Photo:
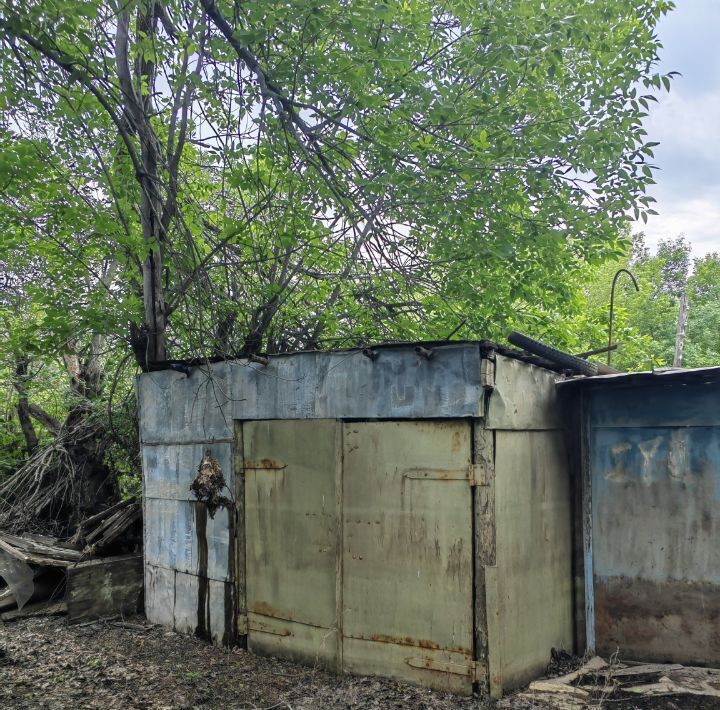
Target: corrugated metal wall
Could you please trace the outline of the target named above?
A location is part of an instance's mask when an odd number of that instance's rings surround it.
[[[195,501],[189,489],[204,451],[209,448],[222,467],[230,490],[234,489],[233,445],[234,435],[230,409],[228,367],[225,363],[213,368],[212,377],[198,369],[190,378],[171,372],[148,373],[140,377],[137,388],[140,412],[144,481],[145,602],[148,618],[182,632],[197,634],[218,643],[229,642],[234,635],[233,602],[234,590],[233,579],[234,541],[232,512],[222,508],[211,519],[204,505]]]

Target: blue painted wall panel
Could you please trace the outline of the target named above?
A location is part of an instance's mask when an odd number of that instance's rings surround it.
[[[720,426],[720,384],[693,382],[686,384],[675,382],[670,384],[644,385],[622,388],[597,389],[591,393],[591,427],[710,426]]]
[[[720,433],[719,427],[671,428],[625,428],[594,430],[592,447],[594,564],[596,576],[639,576],[650,580],[680,579],[720,583]]]
[[[720,405],[720,384],[678,384],[599,389],[590,392],[590,425],[588,438],[591,494],[592,597],[597,652],[608,655],[619,648],[621,657],[692,664],[716,664],[720,662]]]

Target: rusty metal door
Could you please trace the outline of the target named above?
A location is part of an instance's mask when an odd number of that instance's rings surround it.
[[[474,673],[473,654],[473,559],[470,474],[471,468],[471,428],[468,421],[400,421],[345,423],[343,431],[343,568],[342,591],[343,668],[354,673],[383,675],[463,693],[471,693]]]
[[[337,510],[340,502],[338,481],[341,470],[341,426],[336,420],[246,421],[243,428],[245,487],[245,514],[248,647],[252,651],[283,656],[340,669],[336,584],[340,555]]]

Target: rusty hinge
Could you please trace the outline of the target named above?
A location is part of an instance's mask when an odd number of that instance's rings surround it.
[[[480,682],[485,682],[486,676],[486,668],[484,662],[477,661],[457,662],[451,662],[431,657],[421,656],[419,657],[409,657],[405,659],[406,663],[413,668],[426,669],[440,672],[449,673],[465,676],[473,683]]]
[[[277,460],[266,458],[259,460],[243,460],[243,468],[246,470],[281,470],[287,468],[287,464]]]
[[[486,465],[483,463],[478,464],[471,464],[465,469],[446,469],[414,468],[405,470],[402,474],[404,478],[415,480],[442,481],[466,481],[472,486],[485,486],[489,485],[491,478]]]

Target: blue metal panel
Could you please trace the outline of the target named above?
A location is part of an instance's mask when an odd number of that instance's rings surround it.
[[[229,363],[223,362],[204,367],[191,368],[189,378],[181,373],[171,370],[144,373],[136,378],[136,388],[138,400],[141,441],[145,443],[160,443],[171,444],[204,441],[231,441],[233,436],[230,400]]]
[[[592,453],[593,491],[594,570],[597,577],[637,576],[656,581],[670,579],[720,582],[720,428],[714,427],[683,428],[599,429],[594,432]]]
[[[591,563],[597,652],[610,653],[619,647],[622,656],[650,660],[713,664],[720,662],[720,461],[720,384],[677,384],[596,390],[591,393],[589,448],[592,536],[585,550],[592,555]]]
[[[617,387],[592,390],[591,423],[592,427],[712,426],[720,426],[720,383],[688,383],[677,382],[670,384],[651,386]]]
[[[229,491],[234,490],[234,477],[232,457],[232,443],[201,443],[200,444],[164,445],[146,445],[142,446],[144,485],[144,494],[147,499],[156,498],[174,500],[195,500],[195,495],[190,491],[190,486],[196,475],[205,450],[209,449],[221,468]],[[222,495],[228,495],[227,489]]]

